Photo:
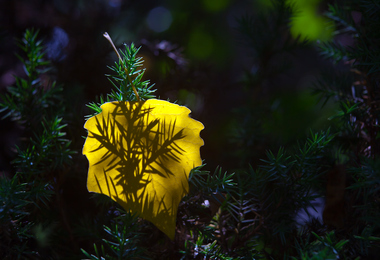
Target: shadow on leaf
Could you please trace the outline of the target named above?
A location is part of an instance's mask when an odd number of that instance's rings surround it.
[[[164,101],[154,100],[135,102],[115,102],[102,104],[102,113],[90,118],[86,123],[85,128],[89,131],[83,151],[90,163],[89,173],[87,186],[89,191],[105,194],[117,202],[127,210],[131,211],[150,221],[166,234],[173,240],[175,231],[175,221],[178,205],[183,196],[188,192],[188,174],[191,169],[201,164],[199,153],[199,147],[203,144],[203,140],[198,136],[203,127],[201,123],[188,117],[189,109]],[[188,128],[189,123],[194,125],[194,128]]]

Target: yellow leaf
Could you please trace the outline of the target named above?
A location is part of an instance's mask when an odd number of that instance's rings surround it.
[[[87,186],[89,191],[107,195],[117,202],[125,209],[138,214],[143,218],[150,221],[166,234],[169,238],[174,239],[175,232],[177,208],[184,195],[188,193],[188,178],[191,169],[201,165],[200,148],[204,143],[199,134],[204,125],[188,116],[191,111],[187,108],[161,100],[151,99],[146,101],[130,102],[111,102],[101,105],[102,113],[88,119],[84,127],[88,130],[88,136],[84,145],[83,152],[89,161],[89,168]]]

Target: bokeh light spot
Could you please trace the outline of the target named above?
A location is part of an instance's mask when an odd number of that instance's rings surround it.
[[[326,41],[330,39],[333,31],[331,23],[329,26],[327,19],[321,16],[318,16],[312,9],[306,8],[292,18],[291,25],[291,32],[294,37],[301,36],[304,40],[305,38],[313,41],[316,40]]]
[[[318,14],[318,5],[321,0],[287,0],[287,4],[291,6],[293,10],[293,16],[290,23],[291,27],[290,31],[294,38],[300,37],[302,39],[307,39],[312,41],[319,40],[323,41],[327,41],[331,39],[334,28],[333,24],[326,18]]]
[[[150,29],[156,32],[162,32],[167,30],[170,26],[172,22],[172,16],[171,12],[167,9],[163,7],[160,6],[155,8],[150,11],[147,17],[147,23]]]
[[[229,0],[204,0],[202,1],[204,9],[208,11],[215,12],[221,11],[225,9],[228,5],[229,4]]]
[[[108,4],[112,7],[117,8],[115,7],[120,7],[121,5],[121,0],[108,0]]]
[[[195,30],[190,34],[190,38],[188,44],[188,51],[190,56],[199,59],[204,59],[208,58],[211,54],[213,50],[214,44],[213,38],[208,34],[200,30]]]

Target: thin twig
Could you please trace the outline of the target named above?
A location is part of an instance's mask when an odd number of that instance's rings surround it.
[[[119,59],[122,64],[123,64],[123,61],[113,42],[111,38],[107,32],[106,31],[103,35],[110,43],[111,44]],[[131,77],[130,79],[129,73],[126,67],[124,65],[124,69],[127,76],[127,78],[130,83],[138,101],[141,101],[136,89],[133,83]]]

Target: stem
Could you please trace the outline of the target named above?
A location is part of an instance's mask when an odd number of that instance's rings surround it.
[[[116,48],[111,38],[107,32],[106,31],[103,35],[110,43],[112,46],[120,61],[122,61],[122,59],[120,55],[119,54],[119,53]]]
[[[118,57],[122,65],[123,63],[123,61],[112,40],[108,33],[106,31],[103,35],[110,43],[112,46]],[[124,69],[127,76],[127,78],[131,85],[136,97],[138,101],[141,101],[136,89],[129,75],[129,73],[126,67],[124,65]]]

